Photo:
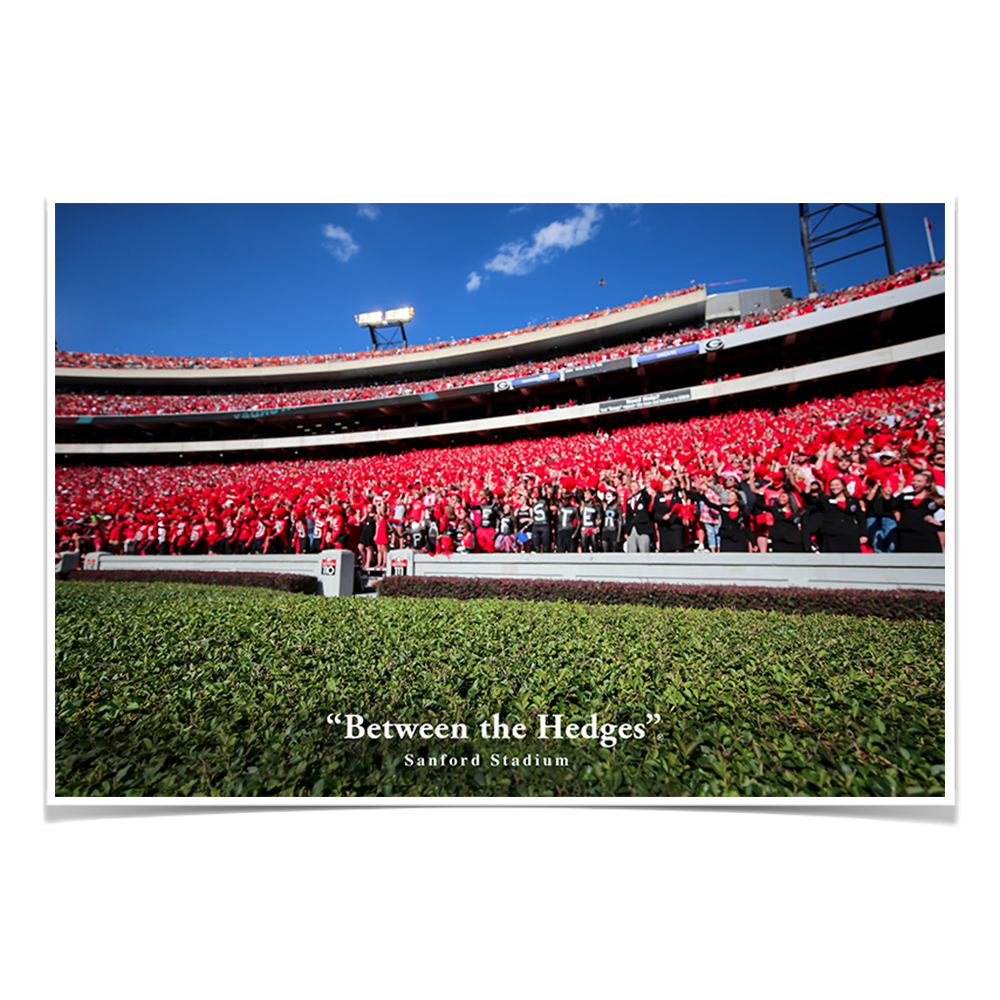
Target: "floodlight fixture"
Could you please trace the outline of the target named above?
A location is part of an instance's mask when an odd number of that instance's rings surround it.
[[[373,348],[377,350],[399,346],[408,347],[404,324],[412,320],[414,313],[413,307],[402,307],[386,311],[374,311],[355,315],[355,319],[359,326],[367,327],[370,332]],[[388,336],[381,332],[377,334],[376,330],[382,331],[387,327],[393,327],[399,329]]]

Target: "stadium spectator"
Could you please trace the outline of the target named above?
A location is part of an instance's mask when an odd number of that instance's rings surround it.
[[[601,533],[603,513],[600,505],[595,498],[593,489],[588,485],[583,492],[582,502],[580,506],[580,539],[582,551],[594,553],[602,551],[601,542]]]
[[[742,492],[735,488],[724,489],[724,503],[716,504],[704,494],[696,494],[695,499],[718,511],[720,515],[719,537],[720,541],[720,553],[752,552],[755,547],[751,515]]]
[[[930,473],[917,471],[913,474],[910,489],[895,496],[888,500],[886,509],[895,513],[898,523],[898,551],[910,553],[925,552],[941,552],[944,548],[943,509],[943,498],[932,483]]]
[[[548,499],[540,488],[536,487],[532,492],[531,511],[531,551],[538,552],[550,552],[552,545],[552,530],[553,512]]]
[[[777,553],[802,553],[807,550],[806,537],[803,528],[804,512],[792,493],[785,489],[780,489],[773,501],[765,501],[764,505],[771,518],[768,532],[771,551]]]
[[[629,481],[629,496],[626,502],[624,531],[626,552],[649,553],[653,547],[654,525],[652,518],[652,498],[648,490],[638,477]]]
[[[569,489],[564,488],[556,511],[557,527],[557,534],[556,551],[560,553],[577,552],[580,532],[580,512]]]
[[[828,494],[818,490],[810,493],[808,501],[812,507],[822,512],[820,551],[826,553],[856,553],[862,551],[862,546],[867,546],[866,516],[862,499],[849,496],[846,480],[839,476],[834,476],[829,480]]]
[[[375,501],[375,523],[374,542],[376,550],[376,571],[385,572],[387,565],[389,542],[389,521],[386,494],[383,494],[383,499]]]

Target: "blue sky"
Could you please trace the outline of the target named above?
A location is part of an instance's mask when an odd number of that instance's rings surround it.
[[[576,314],[699,283],[716,292],[763,286],[791,287],[797,297],[808,292],[799,232],[798,204],[90,204],[59,203],[55,210],[55,335],[60,349],[81,351],[192,356],[317,354],[367,349],[371,337],[353,321],[356,313],[411,305],[416,312],[407,330],[411,344],[492,333]],[[928,261],[929,251],[922,220],[929,217],[937,258],[944,257],[945,208],[944,204],[886,204],[886,214],[896,269]],[[885,252],[877,250],[819,270],[819,281],[832,290],[886,274]],[[876,229],[820,252],[818,263],[880,242]],[[842,207],[825,226],[827,230],[861,217]]]

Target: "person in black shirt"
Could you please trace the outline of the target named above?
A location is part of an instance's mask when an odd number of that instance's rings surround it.
[[[557,509],[557,552],[576,552],[580,523],[579,511],[569,493],[564,493]]]
[[[654,533],[654,526],[651,514],[652,510],[652,497],[639,480],[633,480],[631,487],[631,494],[626,502],[624,533],[626,540],[626,551],[632,552],[649,553],[652,547],[651,543]]]
[[[834,476],[829,483],[829,495],[818,492],[810,492],[809,501],[812,508],[822,513],[820,550],[825,553],[861,553],[861,545],[867,544],[866,526],[867,519],[863,504],[860,499],[852,498],[847,492],[845,480]]]
[[[764,503],[765,510],[772,516],[773,524],[769,526],[769,537],[772,553],[801,553],[808,550],[808,540],[803,529],[804,514],[791,493],[784,489],[779,491],[774,503]]]
[[[506,503],[501,514],[500,514],[494,538],[495,551],[506,552],[515,552],[517,548],[515,533],[516,526],[515,517],[510,504]]]
[[[898,515],[897,548],[899,552],[940,553],[943,549],[941,538],[942,526],[933,515],[944,506],[942,498],[930,481],[930,477],[924,471],[913,474],[911,485],[913,493],[903,493],[885,502],[885,509]]]
[[[607,499],[602,512],[601,547],[604,552],[620,552],[622,524],[621,510],[617,491],[611,490],[606,493]]]
[[[803,498],[805,509],[803,528],[807,550],[819,553],[822,549],[822,533],[824,516],[821,503],[816,502],[821,494],[821,486],[814,481],[808,488]]]
[[[485,552],[493,552],[496,523],[499,512],[493,494],[488,489],[479,492],[479,502],[469,508],[470,514],[478,513],[479,517],[478,525],[476,529],[476,537],[480,549]]]
[[[519,548],[523,551],[530,543],[531,536],[532,512],[527,497],[523,497],[514,512],[515,536]]]
[[[547,552],[551,551],[552,540],[551,513],[549,502],[542,494],[541,490],[537,488],[533,492],[533,496],[531,504],[531,539],[532,551],[539,552]]]
[[[422,549],[426,543],[425,532],[421,521],[413,520],[409,526],[404,529],[402,542],[404,546],[417,550]]]
[[[431,555],[438,553],[439,529],[439,525],[435,518],[428,513],[423,523],[424,534],[426,538],[426,552]]]
[[[601,552],[600,537],[601,532],[602,512],[600,505],[593,497],[593,490],[586,487],[580,511],[581,533],[581,547],[583,552]]]
[[[725,491],[724,504],[717,504],[710,500],[703,494],[692,494],[693,499],[703,502],[708,506],[720,512],[720,553],[750,552],[755,548],[751,517],[742,493],[735,489]]]
[[[658,552],[683,552],[685,542],[684,521],[681,505],[689,503],[687,494],[679,488],[675,480],[671,479],[667,483],[665,489],[661,490],[659,483],[654,482],[650,485],[658,490],[653,500],[652,517],[657,529],[659,546]]]

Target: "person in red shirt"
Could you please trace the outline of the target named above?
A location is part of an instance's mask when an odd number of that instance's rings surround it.
[[[306,513],[306,509],[303,505],[299,504],[292,509],[292,531],[291,552],[298,554],[310,552],[310,541]]]
[[[123,526],[121,517],[116,515],[109,528],[107,535],[107,542],[108,550],[115,555],[120,553],[122,545],[122,532]]]
[[[838,448],[835,444],[831,444],[828,450],[826,459],[817,463],[817,471],[829,490],[834,478],[839,478],[843,480],[845,491],[849,497],[860,499],[865,494],[864,480],[852,470],[850,457]]]
[[[374,542],[377,554],[376,561],[376,570],[385,571],[387,564],[389,541],[389,521],[387,499],[377,499],[375,505],[375,517],[376,521],[374,537]]]
[[[222,522],[215,508],[206,509],[204,521],[205,531],[205,547],[207,552],[211,554],[218,554],[222,541]]]
[[[313,516],[313,525],[309,550],[314,553],[318,553],[329,547],[328,532],[329,528],[328,509],[325,505],[319,505],[316,509]]]
[[[289,521],[287,508],[279,507],[274,510],[272,520],[268,523],[263,549],[263,554],[283,554],[286,550],[288,537]]]
[[[137,520],[132,537],[132,554],[138,555],[142,555],[146,554],[146,548],[148,544],[149,527],[141,520]]]
[[[257,529],[258,517],[254,508],[249,505],[245,505],[240,514],[237,526],[237,530],[235,552],[239,554],[249,554],[252,540]]]
[[[253,533],[253,537],[250,546],[250,550],[252,554],[263,554],[265,544],[271,525],[271,512],[269,508],[264,508],[260,512],[255,525]]]
[[[467,519],[461,522],[458,529],[460,543],[458,551],[462,552],[473,553],[477,551],[477,545],[476,534],[470,521]]]
[[[347,520],[339,503],[334,503],[330,509],[327,534],[327,542],[333,549],[344,549],[348,548],[349,534]]]

